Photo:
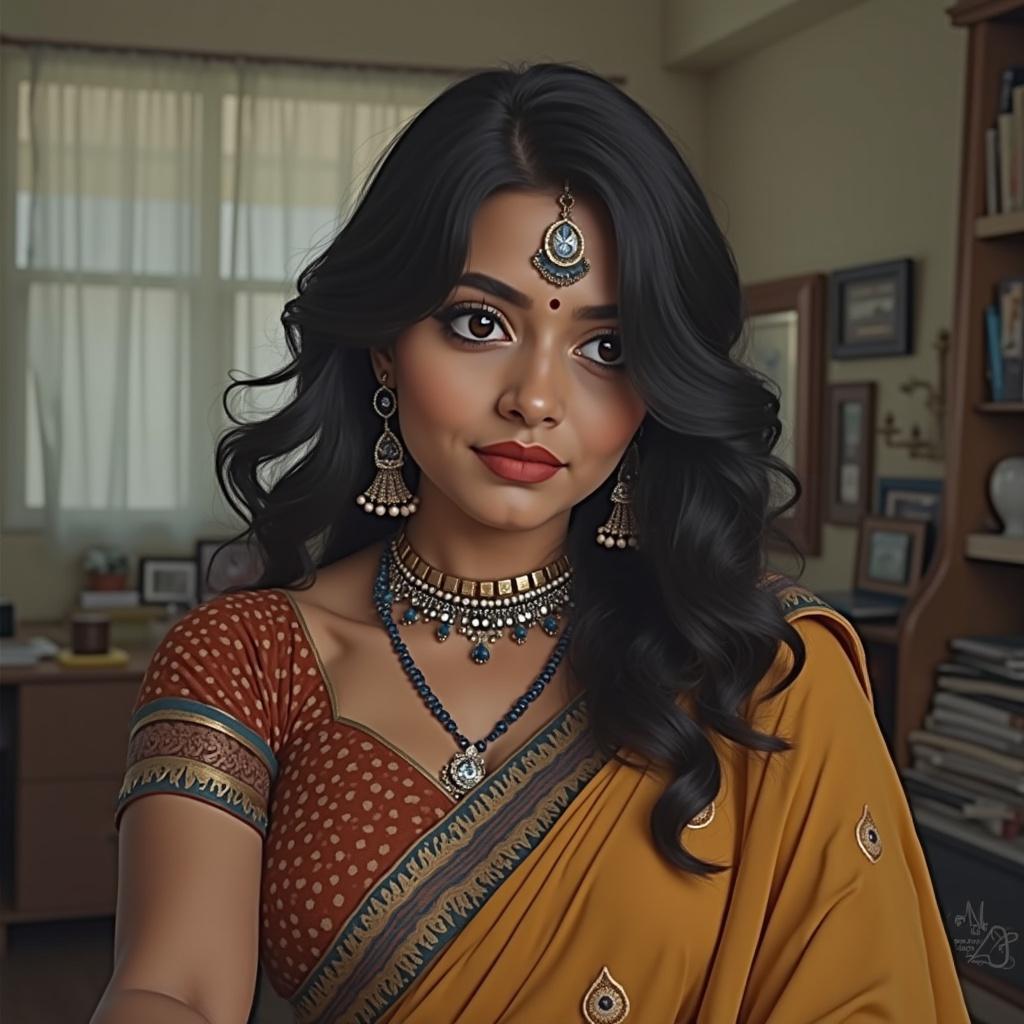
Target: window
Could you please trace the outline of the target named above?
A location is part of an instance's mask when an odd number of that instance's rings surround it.
[[[213,460],[215,439],[228,422],[220,403],[231,370],[264,374],[285,358],[279,316],[300,269],[339,229],[376,157],[403,125],[450,81],[450,76],[361,70],[330,70],[62,48],[5,46],[3,90],[5,128],[17,137],[3,147],[4,433],[4,529],[48,529],[55,539],[93,540],[112,532],[122,542],[145,532],[187,544],[197,535],[221,535],[238,525],[218,493]]]

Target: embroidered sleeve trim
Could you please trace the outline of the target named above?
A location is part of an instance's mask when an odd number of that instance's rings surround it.
[[[176,698],[166,698],[145,704],[133,715],[130,728],[126,771],[118,794],[115,811],[115,829],[126,803],[140,796],[155,792],[176,792],[202,799],[231,812],[266,836],[271,785],[277,772],[277,760],[261,737],[229,715],[199,702]]]
[[[272,781],[276,778],[279,769],[276,756],[264,738],[230,714],[203,702],[182,698],[167,697],[149,701],[135,712],[129,723],[129,743],[143,725],[155,719],[196,722],[211,730],[221,731],[246,747],[260,758],[268,769]]]
[[[158,792],[173,792],[198,798],[228,811],[253,826],[265,838],[268,828],[267,803],[252,791],[224,774],[201,763],[181,758],[165,757],[143,760],[129,769],[118,794],[115,815],[115,828],[127,804],[141,796]]]

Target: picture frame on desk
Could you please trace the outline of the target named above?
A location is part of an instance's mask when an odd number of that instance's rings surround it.
[[[900,259],[836,270],[828,276],[828,323],[831,354],[836,360],[911,354],[913,331],[913,259]]]
[[[944,494],[944,481],[939,478],[909,478],[885,477],[878,480],[877,514],[884,517],[921,520],[927,524],[923,562],[923,570],[927,569],[941,525]]]
[[[928,523],[920,520],[895,518],[880,516],[868,516],[862,520],[858,546],[856,588],[908,598],[917,588],[922,578]]]
[[[139,560],[139,600],[142,605],[179,605],[192,606],[195,594],[197,573],[195,560],[191,558],[142,556]]]
[[[874,453],[875,382],[830,384],[827,389],[826,468],[825,476],[827,487],[825,514],[829,522],[855,526],[870,512]]]

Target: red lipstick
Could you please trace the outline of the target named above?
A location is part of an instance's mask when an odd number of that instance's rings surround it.
[[[540,482],[553,476],[564,464],[557,456],[541,445],[526,446],[514,441],[506,441],[473,449],[488,468],[497,475],[505,479],[517,482],[529,483]]]

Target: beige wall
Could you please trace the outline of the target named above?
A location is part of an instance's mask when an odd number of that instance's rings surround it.
[[[937,364],[933,347],[938,329],[951,327],[966,32],[951,27],[942,3],[931,0],[871,0],[710,74],[707,89],[708,169],[712,204],[734,247],[743,280],[753,282],[909,256],[916,261],[914,356],[898,358],[828,362],[828,382],[878,381],[878,417],[892,410],[901,424],[928,422],[921,397],[901,394],[899,384],[911,375],[937,380]],[[853,527],[825,525],[822,557],[809,560],[804,582],[813,587],[844,586],[852,581],[856,534]],[[877,440],[876,473],[883,476],[942,476],[942,463],[910,458]]]
[[[344,3],[333,0],[263,0],[175,0],[171,3],[148,0],[92,0],[78,4],[60,0],[6,0],[0,29],[14,37],[224,53],[473,68],[504,61],[562,60],[578,62],[600,73],[625,77],[625,89],[659,119],[698,175],[702,171],[703,143],[702,78],[662,69],[658,56],[661,42],[661,0],[594,0],[586,5],[552,4],[543,0],[522,0],[501,4],[468,0]],[[16,601],[19,619],[60,617],[73,606],[81,581],[76,565],[55,562],[41,537],[25,534],[0,535],[0,589]],[[189,556],[191,551],[146,552]]]
[[[694,167],[700,169],[703,145],[701,79],[663,69],[661,59],[662,0],[591,0],[586,4],[556,4],[543,0],[516,0],[504,4],[482,0],[381,0],[370,4],[339,0],[179,0],[89,0],[80,4],[61,0],[6,0],[0,15],[0,28],[12,36],[221,53],[473,68],[501,61],[576,60],[603,74],[626,76],[628,92],[663,122]]]
[[[908,359],[861,361],[829,366],[829,381],[880,379],[880,410],[924,420],[918,399],[904,400],[897,386],[908,375],[936,377],[932,345],[937,329],[950,323],[965,35],[951,28],[938,0],[869,0],[702,76],[666,68],[664,26],[678,16],[683,0],[603,0],[583,6],[524,0],[502,5],[459,0],[352,5],[330,0],[255,3],[251,0],[176,0],[174,4],[120,0],[70,4],[60,0],[7,0],[0,28],[13,36],[177,49],[469,67],[503,61],[576,60],[602,73],[626,76],[626,89],[661,121],[696,171],[735,249],[744,280],[755,281],[904,256],[918,260],[916,354]],[[64,614],[81,583],[75,565],[54,565],[41,538],[24,535],[0,537],[1,585],[24,619]],[[805,581],[813,586],[846,584],[852,570],[855,530],[826,526],[824,557],[810,560]],[[876,462],[883,475],[937,475],[942,468],[881,448]]]

